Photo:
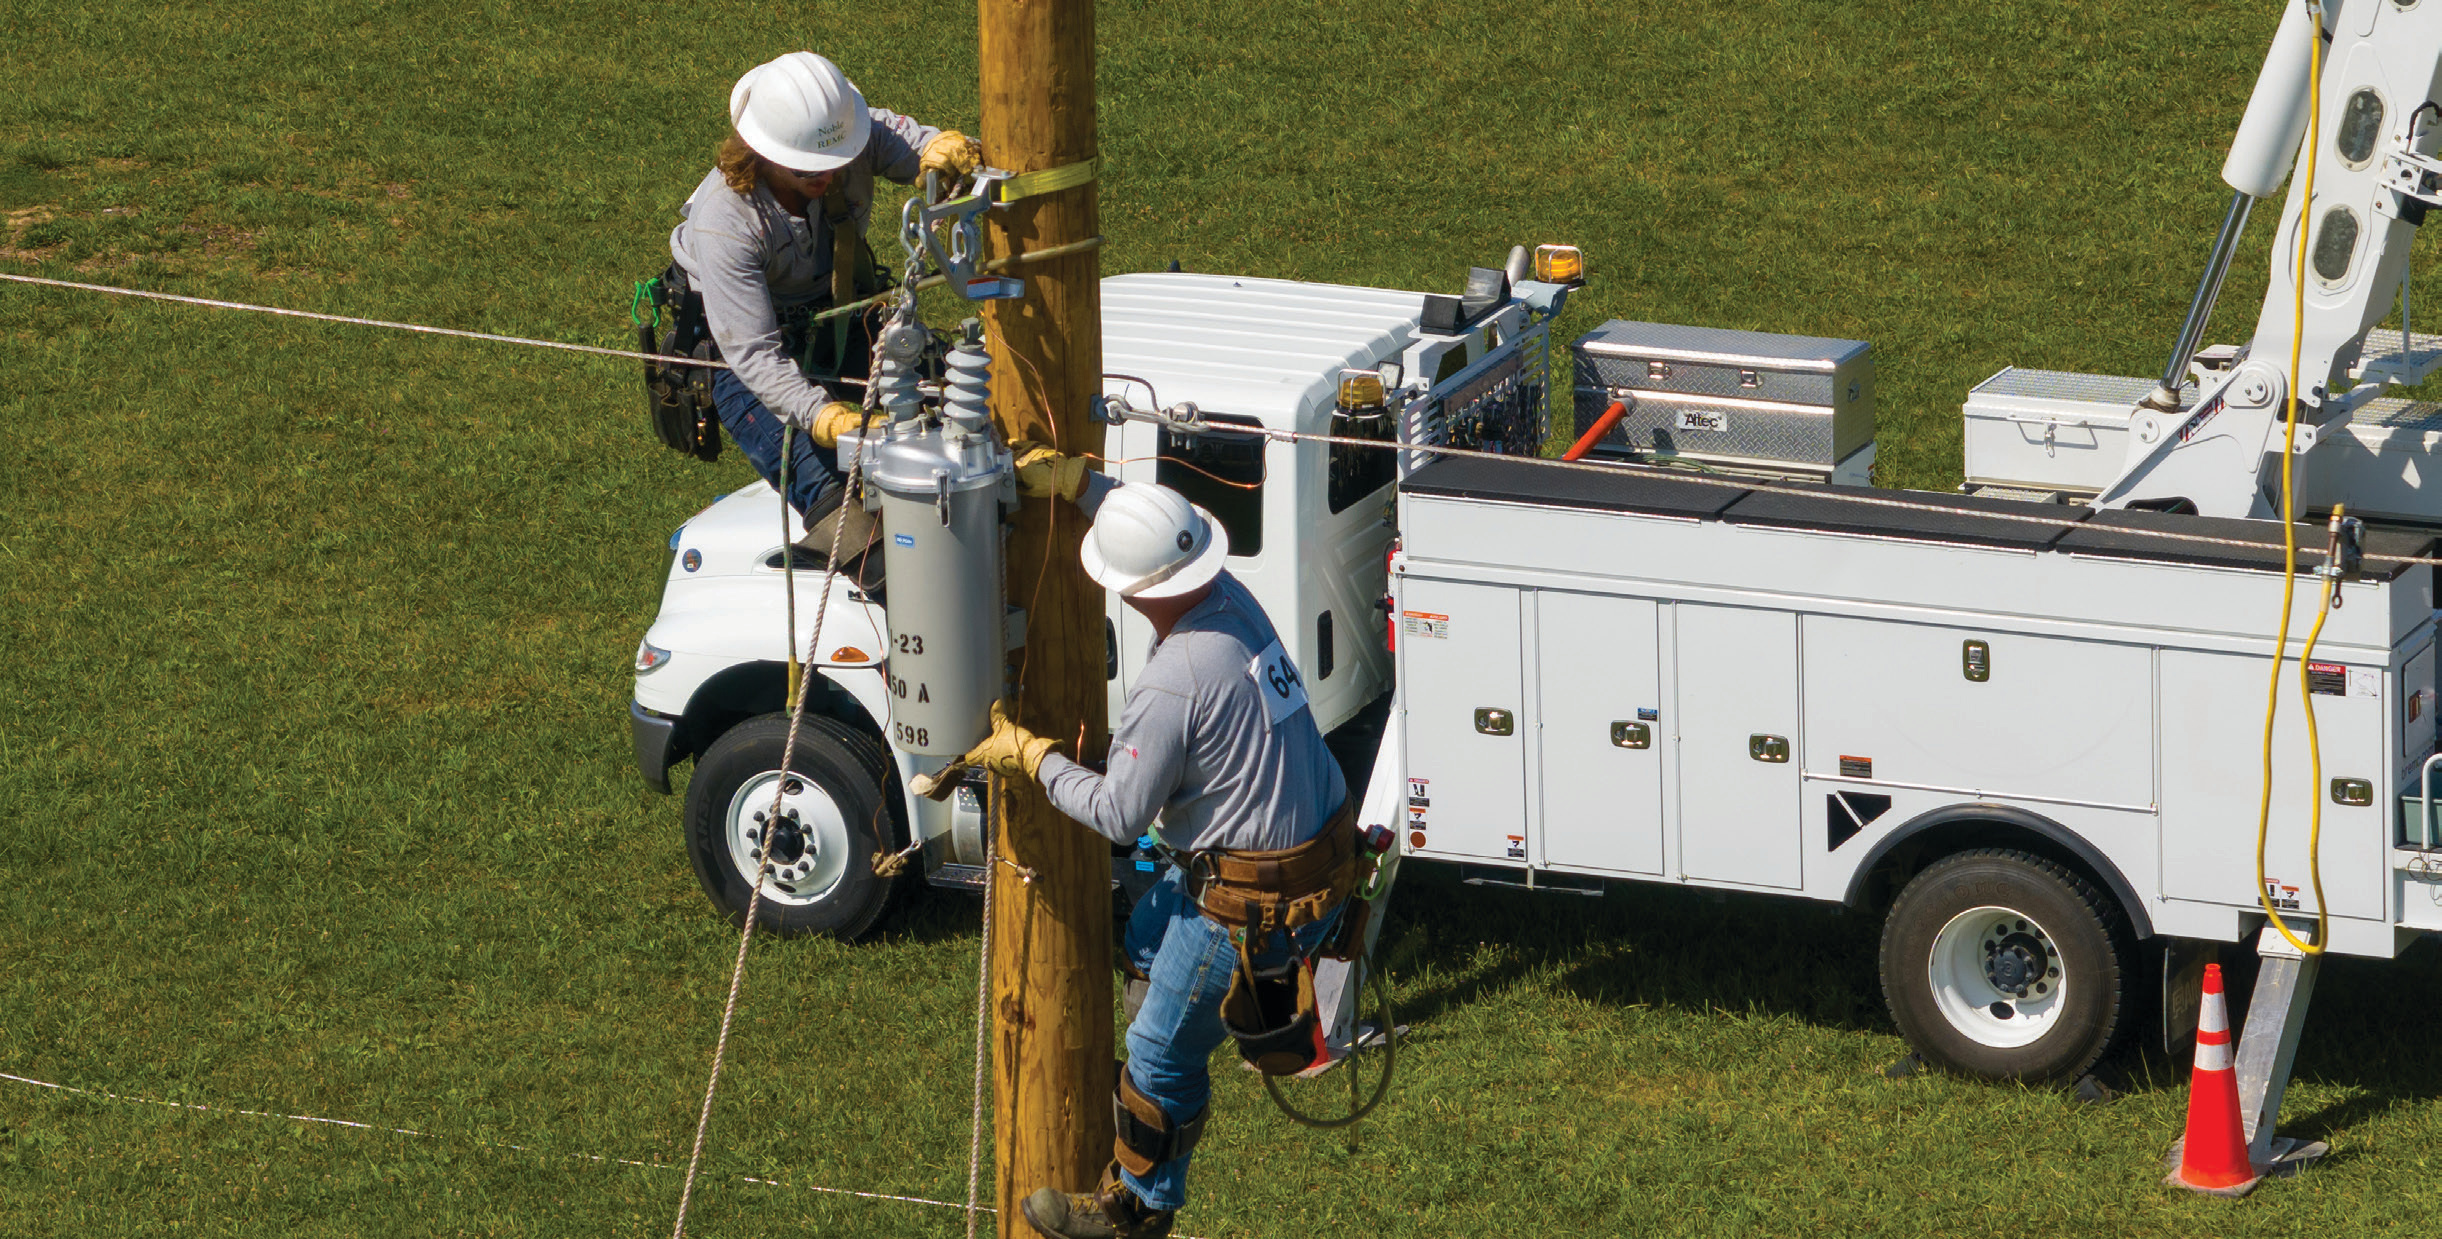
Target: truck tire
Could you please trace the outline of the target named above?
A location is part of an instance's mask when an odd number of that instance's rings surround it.
[[[886,906],[894,883],[873,873],[871,859],[893,833],[886,805],[890,766],[881,741],[837,720],[813,714],[804,716],[784,788],[781,762],[791,720],[785,713],[753,717],[725,733],[702,755],[688,787],[685,820],[686,851],[705,894],[732,924],[741,925],[754,891],[759,849],[777,792],[789,827],[775,837],[776,872],[765,880],[758,918],[758,930],[788,935],[819,933],[850,941],[868,930]]]
[[[2077,874],[2049,860],[2012,849],[1979,849],[1947,857],[1922,870],[1905,886],[1889,911],[1881,938],[1880,971],[1886,1002],[1902,1035],[1925,1060],[1954,1072],[1989,1079],[2047,1083],[2072,1082],[2105,1054],[2121,1027],[2130,954],[2117,906]]]

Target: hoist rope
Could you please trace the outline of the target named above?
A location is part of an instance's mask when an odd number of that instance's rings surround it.
[[[981,1136],[984,1124],[984,1096],[989,1033],[994,904],[998,868],[989,852],[998,846],[987,837],[987,862],[982,879],[983,884],[976,1007],[970,1141],[970,1161],[967,1184],[966,1217],[966,1238],[975,1239],[980,1215],[980,1187]],[[985,806],[988,820],[990,806]]]
[[[1427,444],[1367,439],[1271,429],[1235,423],[1204,422],[1188,428],[1139,412],[1136,417],[1202,433],[1255,435],[1284,442],[1312,442],[1456,457],[1486,458],[1535,466],[1614,474],[1636,472],[1698,484],[1796,495],[1848,505],[1956,516],[1964,510],[1935,504],[1774,484],[1771,480],[1719,476],[1628,462],[1570,461]],[[276,307],[2,273],[0,281],[5,281],[302,318],[681,365],[725,368],[724,362],[312,312]],[[2109,533],[2141,539],[2261,551],[2265,544],[2247,540],[2135,526],[2111,526]],[[2077,521],[1973,509],[1976,518],[2066,530],[2080,526]],[[984,264],[983,269],[996,269],[996,263],[1047,259],[1100,244],[1100,237]],[[2442,566],[2442,557],[2366,553],[2364,561]],[[864,308],[870,301],[841,309]]]
[[[0,273],[0,281],[148,299],[344,324],[553,349],[595,355],[719,369],[731,368],[723,361],[642,352],[409,323],[314,312],[279,307],[5,273]]]
[[[559,1152],[548,1148],[506,1141],[496,1141],[455,1133],[415,1129],[270,1109],[256,1109],[171,1100],[70,1085],[0,1071],[0,1081],[42,1089],[65,1096],[76,1096],[122,1104],[149,1106],[214,1115],[280,1120],[299,1124],[465,1144],[487,1150],[500,1150],[645,1170],[668,1171],[679,1169],[671,1163],[593,1153]],[[743,1183],[861,1199],[952,1209],[967,1208],[958,1202],[918,1196],[790,1182],[773,1177],[743,1174],[736,1176]],[[997,1213],[993,1206],[982,1206],[982,1213]],[[1192,1236],[1178,1235],[1173,1239],[1197,1239]]]

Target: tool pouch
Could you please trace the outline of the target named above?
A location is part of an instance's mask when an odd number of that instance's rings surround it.
[[[1278,966],[1258,969],[1250,964],[1251,951],[1241,945],[1239,967],[1221,1006],[1222,1022],[1246,1061],[1266,1075],[1294,1075],[1324,1060],[1327,1054],[1315,993],[1311,961],[1295,956]]]
[[[713,368],[649,361],[644,364],[649,416],[657,437],[670,448],[708,462],[718,459],[722,437],[712,394]],[[656,311],[669,310],[671,323],[667,337],[657,342],[652,324],[638,325],[638,351],[660,355],[711,360],[719,358],[704,318],[701,295],[690,290],[684,270],[673,263],[653,285]]]

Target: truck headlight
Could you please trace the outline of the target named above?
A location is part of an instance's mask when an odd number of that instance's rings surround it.
[[[671,658],[671,652],[641,640],[634,659],[634,670],[639,675],[651,672],[668,663]]]

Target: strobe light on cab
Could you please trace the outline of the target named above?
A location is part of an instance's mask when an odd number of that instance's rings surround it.
[[[1537,247],[1533,256],[1534,278],[1540,282],[1573,286],[1583,285],[1585,277],[1583,254],[1580,248],[1572,245],[1544,244]]]

